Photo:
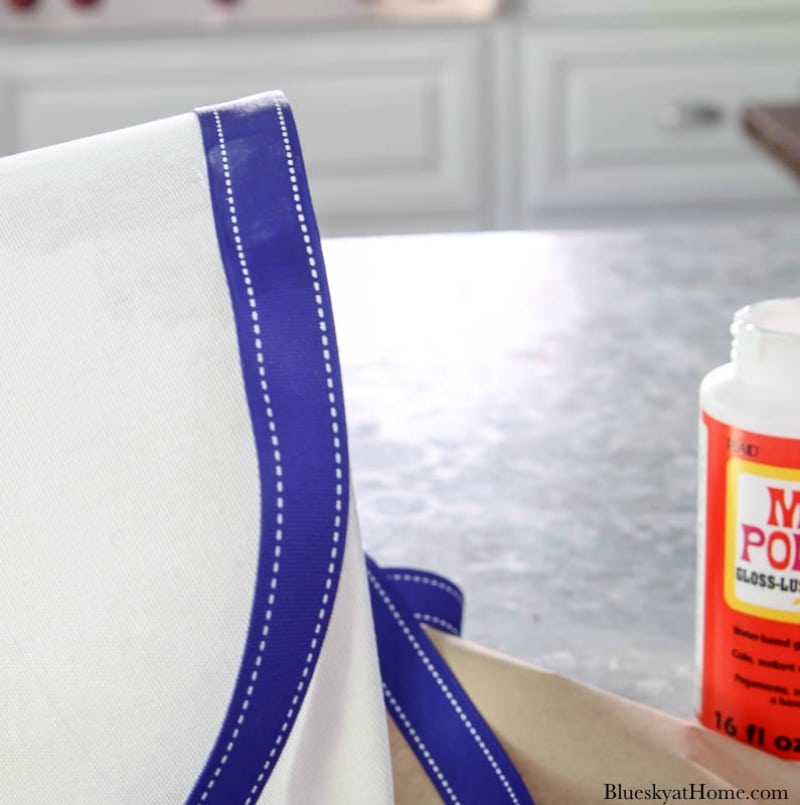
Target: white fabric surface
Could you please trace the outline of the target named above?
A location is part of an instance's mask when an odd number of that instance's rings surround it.
[[[254,582],[260,512],[256,458],[239,363],[233,317],[215,236],[199,123],[191,114],[0,160],[0,519],[0,761],[4,804],[182,803],[196,780],[221,726],[240,663]],[[309,694],[260,803],[390,803],[390,764],[361,550],[353,508],[340,591]]]

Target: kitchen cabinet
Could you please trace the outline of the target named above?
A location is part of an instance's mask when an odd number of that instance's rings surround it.
[[[480,86],[490,72],[484,32],[477,28],[403,31],[341,31],[325,34],[303,32],[290,36],[242,36],[15,44],[0,51],[0,91],[5,114],[0,125],[0,151],[11,153],[162,117],[199,106],[275,88],[283,89],[289,97],[299,124],[320,224],[326,234],[419,229],[476,229],[488,224],[486,179],[481,160],[487,135],[482,100],[491,90]]]
[[[564,18],[568,17],[623,18],[633,16],[646,21],[657,17],[668,18],[683,15],[697,19],[751,13],[757,15],[754,19],[763,21],[769,14],[783,12],[797,12],[800,8],[799,0],[526,0],[526,8],[531,16]]]
[[[739,24],[696,27],[660,27],[656,30],[633,29],[594,31],[575,30],[543,31],[532,25],[523,33],[521,58],[522,164],[523,187],[521,200],[525,222],[618,216],[623,217],[684,205],[700,210],[739,204],[791,203],[800,197],[800,187],[756,149],[743,132],[740,117],[744,105],[761,100],[800,101],[800,39],[797,26]]]
[[[739,114],[745,102],[800,99],[800,0],[557,0],[518,2],[485,19],[393,22],[356,15],[348,19],[343,0],[334,20],[253,25],[249,31],[224,28],[144,35],[134,29],[20,33],[0,28],[0,153],[11,153],[160,117],[201,105],[278,87],[287,92],[298,120],[320,225],[327,235],[601,224],[607,221],[660,220],[666,215],[731,213],[742,209],[800,208],[800,188],[740,133]]]

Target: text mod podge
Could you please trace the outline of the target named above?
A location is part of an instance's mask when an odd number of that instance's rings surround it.
[[[800,760],[800,379],[800,298],[762,302],[742,309],[733,317],[731,362],[712,371],[701,383],[700,404],[698,539],[698,618],[697,639],[699,719],[705,726],[788,759]]]

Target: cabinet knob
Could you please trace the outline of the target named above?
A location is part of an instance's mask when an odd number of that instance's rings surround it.
[[[724,112],[720,107],[710,102],[696,101],[675,101],[664,104],[656,113],[656,121],[659,126],[666,131],[676,133],[711,128],[721,124],[724,119]]]
[[[72,0],[72,4],[81,7],[89,7],[94,6],[99,4],[100,0]]]

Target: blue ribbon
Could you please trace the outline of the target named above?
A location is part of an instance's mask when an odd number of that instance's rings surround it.
[[[295,127],[286,99],[279,93],[268,93],[233,103],[197,110],[205,149],[213,213],[236,326],[243,377],[258,458],[262,513],[258,567],[246,643],[237,680],[218,736],[187,803],[254,804],[275,767],[303,702],[327,629],[339,579],[347,526],[349,481],[344,409],[332,314],[319,240]],[[473,805],[533,803],[520,778],[492,732],[422,629],[423,622],[457,635],[461,630],[463,595],[442,576],[406,568],[380,568],[368,558],[367,566],[386,705],[445,801]]]
[[[258,458],[262,514],[257,577],[244,654],[222,729],[188,801],[192,803],[254,803],[275,766],[304,699],[328,625],[341,569],[348,515],[348,473],[344,415],[333,322],[318,236],[291,111],[281,94],[266,94],[231,104],[197,111],[206,153],[213,212],[236,325],[242,370]]]
[[[422,576],[419,571],[390,569],[384,571],[368,557],[367,566],[384,696],[388,710],[445,802],[466,805],[510,803],[514,805],[533,805],[533,801],[518,773],[490,728],[424,631],[414,612],[429,606],[437,615],[448,611],[450,603],[440,587],[409,582],[407,577]],[[424,574],[448,584],[442,577]],[[438,590],[432,597],[427,590]]]
[[[385,586],[393,591],[393,596],[399,596],[411,610],[415,620],[454,635],[461,635],[463,617],[464,597],[461,589],[448,579],[437,574],[413,568],[403,567],[387,567],[382,570]]]

